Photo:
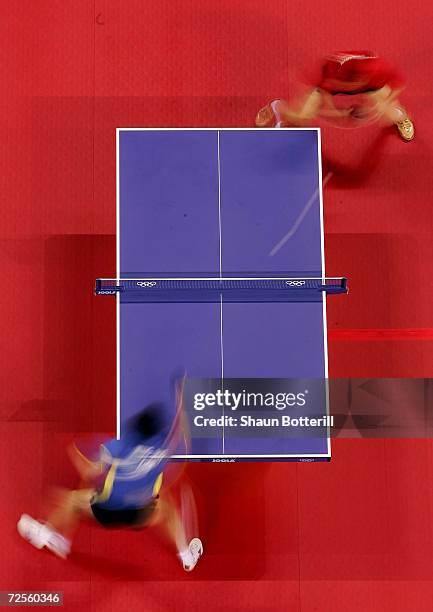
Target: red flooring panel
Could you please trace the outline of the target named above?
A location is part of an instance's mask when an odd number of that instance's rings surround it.
[[[0,581],[2,588],[65,590],[65,610],[119,611],[256,610],[318,612],[431,610],[433,537],[431,528],[433,455],[431,440],[333,440],[333,460],[328,464],[222,465],[189,465],[186,472],[199,493],[199,514],[207,554],[191,576],[182,572],[169,545],[150,532],[135,534],[108,533],[86,525],[78,533],[73,554],[67,563],[30,548],[16,535],[15,522],[23,510],[37,515],[48,483],[70,485],[74,479],[63,449],[74,432],[99,432],[114,429],[114,304],[92,297],[93,278],[115,272],[115,126],[249,126],[261,104],[294,91],[291,81],[323,53],[342,48],[373,48],[397,63],[409,79],[402,98],[416,120],[417,140],[406,145],[390,129],[342,130],[323,127],[324,175],[332,173],[324,190],[327,272],[350,277],[350,295],[328,300],[330,376],[335,377],[429,377],[433,371],[432,312],[433,221],[431,156],[433,88],[430,81],[432,5],[425,2],[413,8],[401,0],[379,4],[370,0],[352,7],[342,0],[326,3],[281,0],[255,1],[165,0],[157,5],[136,0],[64,1],[44,0],[29,6],[10,3],[3,8],[2,39],[6,60],[0,68],[3,82],[0,169],[3,200],[0,248],[3,263],[2,338],[0,409],[1,418],[0,475],[3,507],[0,535],[4,551]]]

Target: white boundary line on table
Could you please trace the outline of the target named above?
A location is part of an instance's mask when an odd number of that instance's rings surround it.
[[[123,131],[220,131],[253,131],[257,132],[270,131],[275,132],[276,128],[265,128],[231,127],[180,127],[157,127],[135,128],[120,127],[116,128],[116,132]],[[295,127],[291,128],[278,128],[281,131],[311,131],[320,132],[320,128],[308,127],[304,128]]]
[[[120,440],[121,430],[120,396],[120,308],[120,293],[116,297],[116,438]],[[120,166],[119,143],[119,130],[116,129],[116,278],[118,283],[120,279]]]
[[[292,458],[290,457],[299,458],[322,458],[324,459],[329,458],[329,454],[304,454],[299,453],[295,454],[259,454],[237,455],[233,454],[215,455],[216,454],[208,455],[204,454],[186,455],[172,455],[172,459],[184,459],[188,460],[201,459],[217,459],[236,458],[240,459],[261,458]]]
[[[145,280],[144,278],[134,279],[120,279],[120,175],[119,136],[121,131],[129,132],[138,131],[217,131],[219,136],[219,131],[275,131],[275,128],[233,128],[197,127],[170,128],[164,127],[133,128],[117,127],[116,132],[116,280]],[[289,280],[295,280],[299,279],[312,280],[325,279],[324,240],[323,209],[322,171],[321,158],[321,141],[319,128],[279,128],[288,131],[317,131],[320,200],[321,245],[322,265],[322,277],[296,277],[258,278],[250,277],[225,279],[221,277],[222,269],[220,264],[220,279],[214,277],[205,279],[177,278],[170,279],[166,278],[155,278],[146,280]],[[330,438],[328,429],[327,442],[327,454],[313,454],[231,455],[177,455],[173,458],[187,459],[238,458],[274,458],[304,457],[309,458],[320,457],[324,458],[331,457]],[[120,439],[120,350],[120,293],[116,298],[116,438]],[[326,293],[323,297],[324,360],[326,383],[328,378],[327,322],[326,317]],[[326,399],[326,414],[329,415],[329,397],[327,384]],[[336,279],[341,277],[330,277],[330,279]],[[222,256],[220,248],[220,260]]]
[[[323,187],[322,170],[321,145],[321,134],[319,129],[317,142],[318,146],[318,171],[320,203],[320,216],[321,238],[321,254],[322,276],[323,281],[326,277],[325,264],[324,225]],[[326,416],[330,415],[329,395],[328,372],[328,356],[327,333],[326,292],[322,296],[323,337],[324,363],[325,385],[325,394]],[[328,455],[331,456],[331,448],[330,429],[328,425],[327,430],[327,447]]]
[[[223,279],[222,274],[222,226],[221,203],[221,170],[220,147],[220,133],[218,129],[217,134],[217,154],[218,176],[218,214],[219,236],[219,280]],[[224,389],[224,349],[223,326],[223,296],[220,292],[220,349],[221,371],[221,385]],[[225,454],[225,429],[224,420],[223,418],[222,437],[222,453]],[[221,413],[224,415],[224,405]]]
[[[221,173],[220,150],[220,135],[218,130],[217,135],[217,153],[218,175],[218,213],[219,235],[219,274],[220,280],[222,277],[222,225],[221,202]]]

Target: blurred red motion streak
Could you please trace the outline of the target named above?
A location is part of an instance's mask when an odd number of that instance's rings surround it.
[[[433,328],[418,328],[410,329],[406,328],[396,329],[366,329],[360,328],[358,329],[334,329],[328,330],[328,337],[329,341],[352,340],[368,341],[381,340],[433,340]]]

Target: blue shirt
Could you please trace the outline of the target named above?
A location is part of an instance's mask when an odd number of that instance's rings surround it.
[[[170,457],[168,450],[164,448],[165,434],[159,434],[146,440],[132,432],[125,435],[121,440],[111,439],[100,447],[100,460],[104,467],[105,479],[93,501],[93,505],[109,510],[119,510],[143,508],[157,495],[162,484],[162,476],[163,470]]]

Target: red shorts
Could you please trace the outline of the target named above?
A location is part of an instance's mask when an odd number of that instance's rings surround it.
[[[333,95],[340,94],[360,94],[378,90],[387,85],[392,89],[398,89],[404,87],[404,81],[401,75],[387,61],[368,51],[351,51],[332,54],[324,59],[321,69],[321,74],[317,84],[315,85]]]

